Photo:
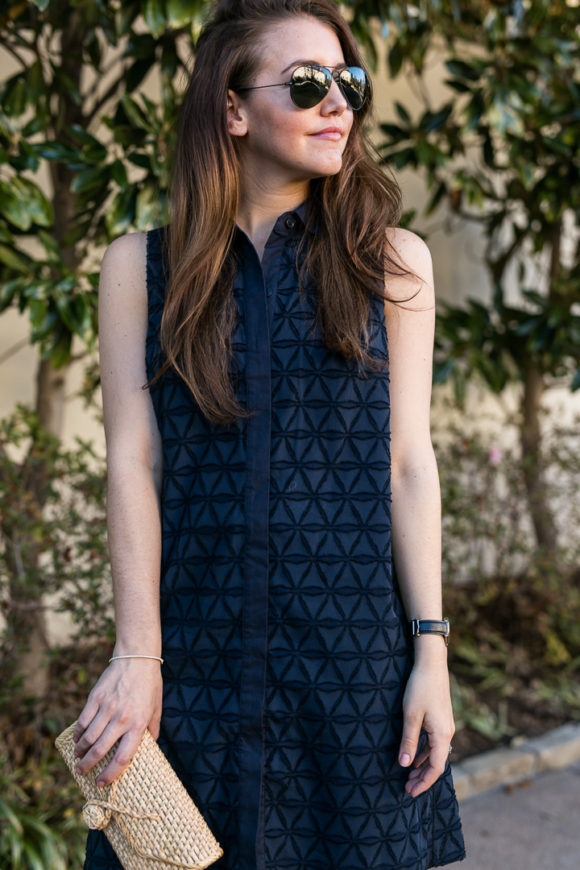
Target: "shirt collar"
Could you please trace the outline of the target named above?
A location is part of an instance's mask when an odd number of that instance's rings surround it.
[[[302,225],[303,229],[306,225],[308,205],[308,200],[304,200],[294,211],[294,214],[297,215]],[[309,230],[313,235],[317,235],[319,231],[319,221],[317,217],[309,228]]]

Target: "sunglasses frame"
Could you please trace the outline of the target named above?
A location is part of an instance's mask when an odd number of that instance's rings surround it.
[[[280,83],[257,86],[252,86],[235,89],[240,93],[246,91],[274,87],[289,87],[292,101],[299,109],[308,109],[320,104],[328,94],[334,80],[352,111],[359,111],[366,101],[369,89],[369,84],[366,72],[360,67],[354,65],[347,66],[328,67],[312,63],[299,65],[295,68],[289,81]],[[304,107],[295,101],[296,89],[299,85],[294,78],[298,71],[306,69],[318,70],[327,74],[330,80],[325,91],[325,85],[312,79],[309,83],[314,85],[319,89],[320,97],[316,102]],[[365,81],[364,92],[361,97],[361,102],[359,106],[354,106],[345,90],[346,84],[341,80],[342,73],[352,70],[359,70],[363,73]]]

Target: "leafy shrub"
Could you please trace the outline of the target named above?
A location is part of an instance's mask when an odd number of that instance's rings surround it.
[[[29,641],[21,631],[20,614],[42,609],[69,613],[74,636],[86,643],[112,635],[110,570],[107,557],[105,509],[105,475],[103,459],[96,454],[91,444],[78,438],[75,449],[66,449],[52,436],[40,428],[35,414],[21,404],[12,415],[0,422],[0,477],[3,483],[0,493],[0,593],[5,621],[0,637],[3,656],[4,686],[12,690],[17,682],[19,654]]]
[[[510,447],[505,428],[484,434],[470,430],[465,423],[434,436],[441,480],[443,513],[443,568],[445,609],[453,622],[453,640],[449,648],[456,727],[478,733],[492,740],[508,739],[520,729],[541,729],[571,718],[580,718],[580,541],[577,531],[580,524],[580,505],[576,496],[580,485],[580,456],[576,448],[578,425],[559,426],[546,433],[544,462],[550,484],[551,508],[558,517],[560,548],[556,554],[544,552],[535,544],[523,478],[522,460],[516,447]]]

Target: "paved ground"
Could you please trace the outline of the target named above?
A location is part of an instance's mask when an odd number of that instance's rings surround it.
[[[454,870],[580,870],[580,762],[576,762],[562,770],[539,773],[516,785],[496,788],[460,802],[460,810],[467,850],[467,859],[448,866]]]

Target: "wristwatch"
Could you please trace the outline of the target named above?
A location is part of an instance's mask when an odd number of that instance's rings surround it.
[[[424,634],[438,634],[442,636],[447,647],[450,630],[449,618],[445,618],[442,620],[416,619],[410,620],[411,634],[414,638]]]

